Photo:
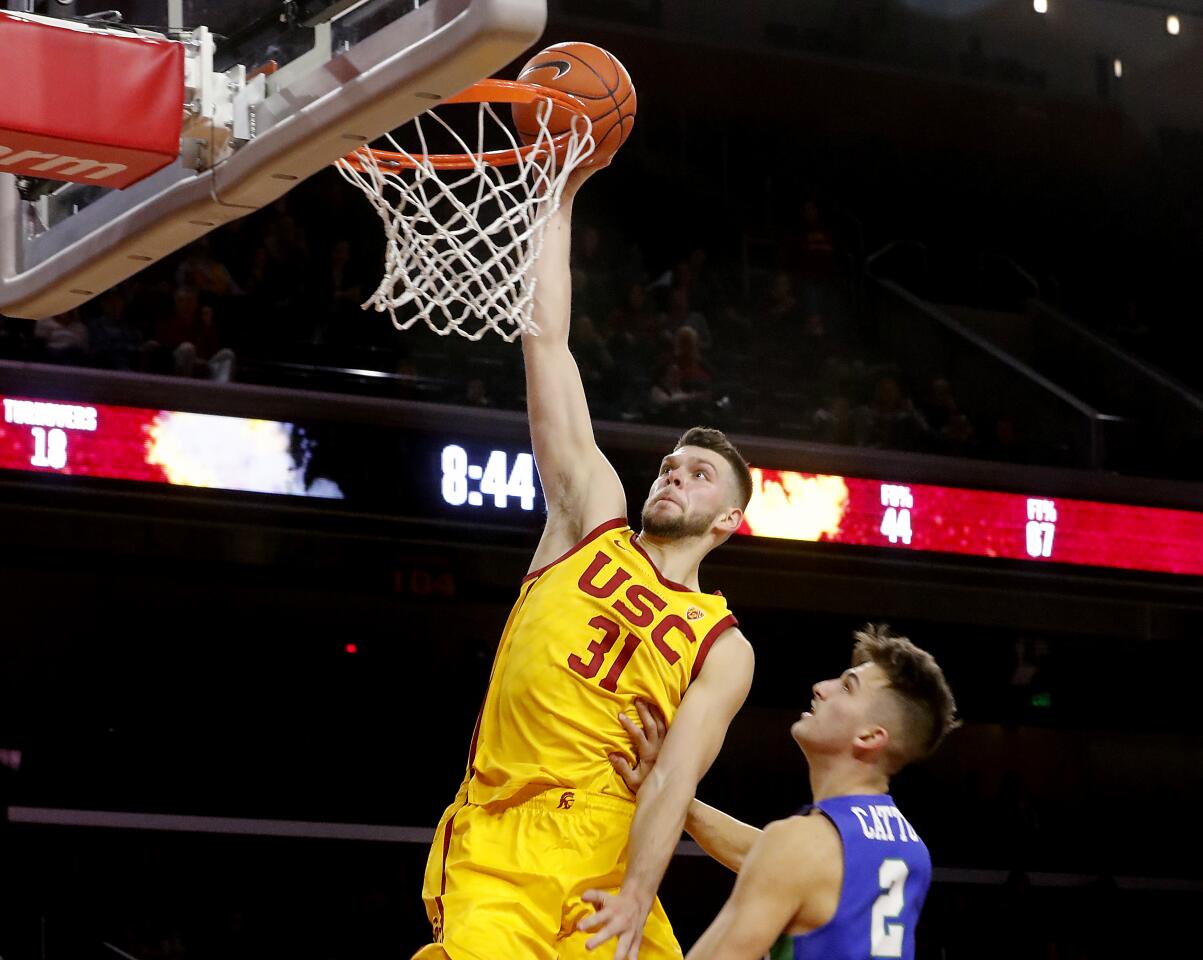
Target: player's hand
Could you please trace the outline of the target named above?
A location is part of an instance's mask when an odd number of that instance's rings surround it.
[[[626,755],[614,753],[609,755],[610,762],[632,792],[636,794],[647,777],[655,763],[667,732],[667,725],[659,709],[648,701],[637,699],[635,704],[642,726],[637,725],[623,712],[619,712],[619,720],[630,738],[635,749],[636,761],[634,767]]]
[[[618,938],[613,960],[637,960],[644,927],[651,908],[651,902],[645,902],[628,892],[609,893],[599,890],[587,890],[581,898],[596,907],[595,913],[579,921],[577,929],[584,932],[598,930],[597,934],[586,941],[586,949],[593,950],[612,939]]]
[[[573,198],[584,182],[600,170],[610,165],[609,160],[604,164],[590,165],[586,163],[578,167],[569,174],[566,180],[562,196],[562,201],[567,201]]]

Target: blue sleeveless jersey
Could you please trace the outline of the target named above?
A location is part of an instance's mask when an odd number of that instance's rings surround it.
[[[831,921],[809,933],[797,936],[781,935],[766,960],[873,960],[887,958],[914,959],[915,929],[931,880],[931,861],[926,846],[887,795],[840,796],[822,801],[807,810],[818,809],[834,823],[840,834],[843,847],[844,874],[838,907]]]

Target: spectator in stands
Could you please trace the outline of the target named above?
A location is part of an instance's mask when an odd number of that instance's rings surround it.
[[[910,399],[905,395],[897,378],[886,374],[875,383],[873,400],[855,410],[855,437],[857,445],[889,449],[910,450],[923,449],[930,435],[928,426]]]
[[[694,411],[698,408],[701,397],[686,390],[683,385],[680,368],[674,363],[670,362],[664,366],[650,389],[648,400],[650,418],[662,422],[678,422],[695,416]]]
[[[696,246],[689,251],[684,261],[691,304],[705,315],[710,316],[717,306],[718,297],[713,278],[709,269],[709,255],[704,247]]]
[[[797,372],[805,387],[815,387],[832,353],[833,348],[829,335],[828,327],[823,314],[818,311],[810,311],[804,318],[800,329],[792,341],[787,340],[784,345],[792,348],[797,360]]]
[[[704,315],[691,307],[688,288],[685,284],[678,284],[669,289],[667,296],[667,307],[660,321],[661,330],[670,337],[675,337],[676,331],[682,327],[690,327],[696,332],[700,346],[707,350],[711,344],[711,335],[708,321]]]
[[[162,349],[172,351],[182,343],[196,339],[200,317],[200,294],[197,288],[185,285],[174,289],[171,312],[160,317],[155,329],[153,340]]]
[[[82,363],[85,359],[89,346],[89,335],[77,308],[65,313],[37,320],[34,329],[34,336],[41,346],[43,358],[51,363],[72,364]]]
[[[482,378],[476,377],[468,380],[465,390],[465,397],[464,401],[466,405],[476,407],[494,407],[494,402],[489,396],[485,382]]]
[[[632,282],[627,286],[624,301],[611,311],[607,325],[608,333],[605,343],[613,362],[612,373],[614,393],[622,412],[635,415],[644,408],[648,389],[663,349],[658,337],[658,316],[651,306],[644,284],[640,282]]]
[[[615,307],[618,284],[615,267],[611,260],[601,231],[594,225],[586,223],[580,228],[572,251],[574,284],[573,303],[574,309],[590,315],[596,321],[603,321]]]
[[[920,405],[924,416],[931,429],[938,433],[943,430],[949,419],[960,413],[959,406],[953,392],[950,381],[944,377],[936,376],[928,384],[927,389]]]
[[[805,310],[829,313],[832,306],[839,272],[838,257],[834,237],[825,220],[817,202],[813,197],[808,197],[802,203],[796,224],[785,240],[787,269],[799,279],[798,296]]]
[[[253,302],[253,309],[264,309],[278,303],[286,275],[277,269],[266,243],[261,242],[253,248],[243,284],[246,294]]]
[[[855,423],[851,401],[845,395],[836,395],[831,397],[813,413],[811,427],[811,439],[817,442],[852,446],[855,442]]]
[[[341,313],[348,309],[358,310],[365,297],[364,288],[353,266],[351,242],[345,238],[340,238],[333,243],[330,250],[327,275],[324,279],[328,282],[327,291],[332,312]]]
[[[240,295],[241,291],[235,281],[228,268],[213,255],[210,237],[206,236],[197,240],[187,248],[185,256],[178,266],[176,273],[176,285],[193,288],[210,298],[219,299]]]
[[[950,416],[938,433],[940,451],[950,456],[971,457],[976,455],[975,433],[972,424],[966,415],[958,412]]]
[[[968,416],[961,410],[948,378],[937,376],[929,382],[921,407],[922,415],[932,433],[939,451],[954,456],[973,456],[976,448],[974,427]]]
[[[94,301],[100,308],[86,320],[89,337],[91,361],[95,364],[109,369],[128,370],[132,368],[143,339],[137,329],[128,319],[128,304],[125,285],[120,285],[111,289]]]
[[[679,372],[683,388],[687,392],[699,396],[708,396],[711,392],[714,376],[702,358],[699,336],[692,326],[682,326],[677,329],[674,338],[674,362]]]
[[[606,339],[599,330],[591,314],[583,313],[574,318],[570,330],[570,346],[577,363],[583,383],[591,398],[601,411],[608,412],[617,399],[618,381],[612,374],[623,372],[615,370],[615,363]]]
[[[289,292],[286,273],[278,268],[272,259],[265,243],[257,242],[251,247],[246,261],[237,274],[244,295],[240,302],[233,333],[237,335],[234,344],[239,350],[254,355],[264,355],[273,348],[296,338],[298,317],[290,316],[287,306]]]
[[[685,287],[690,304],[697,310],[705,315],[714,307],[717,299],[710,275],[707,269],[708,259],[707,251],[702,246],[696,246],[677,259],[671,268],[658,276],[650,285],[653,290],[666,292],[676,287]]]
[[[315,344],[342,344],[357,347],[385,344],[391,337],[392,325],[379,323],[379,314],[362,312],[361,305],[367,296],[365,279],[355,258],[350,240],[346,238],[338,238],[329,247],[323,267],[318,271],[313,283],[313,303],[315,308],[310,319],[311,335],[308,340]]]
[[[236,358],[232,350],[223,347],[214,306],[208,302],[199,305],[192,338],[179,343],[172,352],[174,371],[177,376],[190,377],[202,377],[221,382],[228,382],[233,379]]]
[[[642,282],[635,281],[627,286],[625,299],[610,313],[609,326],[612,337],[623,346],[619,349],[624,353],[631,347],[652,342],[657,324],[656,314],[649,304],[646,290]]]
[[[778,271],[774,276],[761,312],[762,321],[760,333],[769,349],[780,346],[779,338],[795,338],[803,326],[804,316],[801,305],[795,295],[792,278],[787,271]]]
[[[310,245],[306,234],[289,211],[287,198],[282,198],[271,207],[270,215],[266,223],[263,242],[274,267],[282,271],[287,280],[291,302],[300,302],[308,287],[309,272],[311,264]]]

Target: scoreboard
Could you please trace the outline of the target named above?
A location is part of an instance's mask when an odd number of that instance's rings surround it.
[[[536,528],[542,521],[544,505],[530,445],[486,441],[460,435],[446,424],[404,428],[338,423],[294,423],[196,413],[0,396],[0,470],[341,501],[358,508],[399,512],[405,515]],[[886,477],[851,477],[805,472],[782,463],[753,466],[754,493],[739,535],[892,550],[1203,576],[1203,512],[1055,497],[1034,490],[1005,492],[903,482]],[[632,491],[650,484],[652,473],[636,476],[633,468],[626,479]]]

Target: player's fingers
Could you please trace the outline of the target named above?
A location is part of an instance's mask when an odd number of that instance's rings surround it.
[[[654,731],[656,740],[662,740],[667,732],[667,724],[661,711],[653,702],[641,699],[637,702],[642,705],[641,719],[644,723],[645,731]]]
[[[635,931],[631,931],[619,937],[614,958],[614,960],[637,960],[639,941],[639,937]]]
[[[582,895],[582,901],[593,904],[599,908],[603,906],[605,901],[609,895],[604,891],[592,888],[586,890]]]
[[[583,918],[577,923],[577,930],[581,932],[590,932],[606,924],[606,916],[604,912],[599,911]]]
[[[618,717],[620,723],[628,734],[633,738],[639,738],[642,734],[642,729],[624,712],[619,712]]]
[[[624,713],[619,713],[619,720],[627,733],[635,743],[640,752],[646,752],[648,744],[644,729],[639,726],[628,716]]]
[[[612,921],[605,926],[594,936],[587,941],[585,946],[588,950],[592,950],[604,944],[614,937],[618,931],[616,928],[618,922]]]
[[[654,733],[657,729],[656,720],[648,704],[641,699],[636,701],[636,708],[640,718],[645,736],[646,737]]]
[[[620,754],[610,754],[609,757],[611,763],[615,770],[633,791],[641,783],[640,779],[636,774],[629,761],[626,757]]]

